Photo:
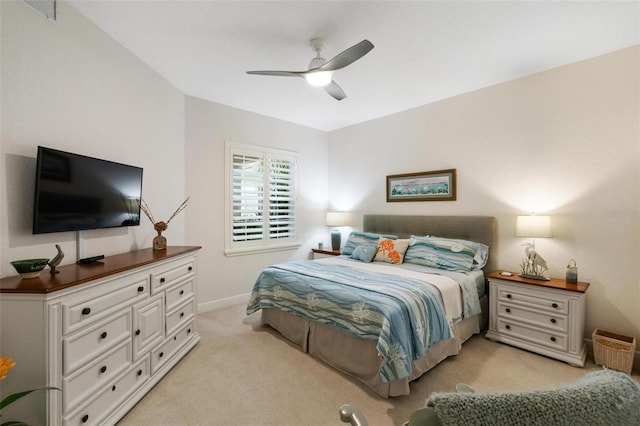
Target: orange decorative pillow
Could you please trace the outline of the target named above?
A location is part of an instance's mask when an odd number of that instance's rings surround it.
[[[410,240],[408,239],[394,239],[380,238],[376,254],[374,261],[388,262],[394,264],[399,264],[403,262],[404,255],[408,247]]]

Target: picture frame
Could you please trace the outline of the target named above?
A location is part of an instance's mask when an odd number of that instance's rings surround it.
[[[386,184],[387,202],[426,201],[456,201],[456,169],[440,170],[404,174],[388,175],[386,178]]]

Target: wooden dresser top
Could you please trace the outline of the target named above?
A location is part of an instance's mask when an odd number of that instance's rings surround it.
[[[201,246],[170,246],[163,250],[155,250],[151,248],[109,256],[97,262],[85,264],[72,264],[60,266],[56,268],[60,273],[50,274],[50,268],[46,266],[38,278],[23,279],[19,275],[0,279],[0,293],[29,294],[46,294],[105,277],[174,257],[193,251],[199,250]]]

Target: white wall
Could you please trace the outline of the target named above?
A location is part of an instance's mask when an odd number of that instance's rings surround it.
[[[35,257],[52,257],[56,253],[54,244],[60,244],[66,255],[63,264],[75,262],[76,258],[75,232],[33,235],[31,230],[36,147],[40,145],[144,167],[143,195],[157,220],[165,220],[185,198],[184,135],[184,95],[64,2],[58,2],[59,22],[48,22],[22,2],[2,1],[0,5],[1,20],[1,107],[2,117],[0,141],[0,276],[16,275],[9,261]],[[107,255],[150,246],[155,233],[149,221],[143,216],[140,227],[105,230],[84,231],[84,256],[103,254]],[[173,220],[165,234],[170,244],[184,244],[184,215]]]
[[[196,242],[203,247],[199,256],[199,275],[198,300],[200,312],[233,303],[246,303],[252,287],[260,271],[266,266],[283,261],[307,258],[311,248],[321,241],[328,245],[329,231],[324,224],[324,217],[327,207],[327,193],[328,135],[323,132],[192,97],[186,97],[186,172],[187,188],[192,197],[187,215],[187,240]],[[296,232],[301,246],[297,249],[269,253],[228,257],[224,255],[224,224],[225,140],[298,152],[300,156],[299,169],[299,195],[297,201],[297,213],[300,220]]]
[[[62,1],[58,24],[47,22],[21,2],[0,2],[2,59],[0,209],[0,276],[14,275],[9,260],[54,255],[54,243],[60,243],[67,254],[64,264],[75,261],[75,235],[71,233],[31,235],[32,194],[36,145],[44,145],[144,167],[144,196],[158,220],[166,219],[187,195],[192,196],[189,208],[172,222],[166,234],[170,244],[203,245],[200,260],[199,302],[203,310],[244,300],[261,268],[274,262],[303,258],[321,240],[328,244],[328,231],[322,223],[326,207],[370,213],[428,214],[484,214],[498,217],[500,238],[499,265],[516,271],[522,255],[521,239],[514,237],[515,216],[532,211],[553,215],[554,238],[536,241],[540,252],[548,259],[552,276],[563,276],[566,263],[572,257],[578,262],[580,280],[592,282],[587,297],[587,334],[595,327],[640,336],[640,201],[639,46],[435,103],[328,134],[233,108],[185,96]],[[300,249],[260,255],[224,257],[224,209],[222,197],[224,180],[224,143],[225,139],[298,151],[302,155],[299,205],[302,222],[299,231]],[[458,200],[454,202],[410,203],[385,203],[385,175],[456,167],[458,174]],[[85,255],[112,254],[150,245],[155,232],[144,217],[141,228],[85,232]]]
[[[521,244],[529,240],[515,237],[515,216],[533,211],[551,215],[554,239],[536,239],[536,247],[549,263],[551,276],[564,277],[566,264],[572,257],[578,262],[579,280],[592,283],[587,295],[587,336],[596,327],[640,337],[640,59],[640,46],[631,48],[456,97],[331,133],[329,143],[329,200],[338,207],[362,213],[490,215],[498,219],[500,244],[498,254],[500,268],[518,271],[524,252]],[[457,168],[457,202],[425,202],[387,203],[385,196],[385,175]]]

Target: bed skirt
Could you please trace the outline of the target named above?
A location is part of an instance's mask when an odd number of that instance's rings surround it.
[[[412,375],[404,379],[383,384],[378,374],[382,363],[376,348],[376,341],[362,339],[339,330],[277,309],[262,309],[262,322],[277,330],[280,334],[297,345],[304,351],[317,358],[336,369],[360,381],[383,398],[405,395],[410,393],[409,383],[423,375],[427,371],[449,356],[456,355],[460,352],[463,343],[486,327],[488,307],[487,296],[481,298],[482,313],[458,323],[454,328],[455,338],[437,343],[430,348],[424,356],[412,362]]]

